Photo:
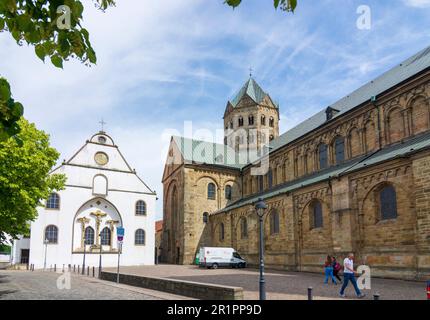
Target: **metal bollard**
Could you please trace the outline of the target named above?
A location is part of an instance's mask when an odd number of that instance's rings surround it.
[[[89,276],[89,271],[90,273],[89,269],[89,266],[87,266],[87,276]]]
[[[54,264],[54,272],[56,272],[57,268],[56,269],[56,264]]]
[[[65,271],[65,264],[63,264],[62,271],[63,274]]]
[[[310,287],[308,289],[308,300],[313,300],[313,298],[312,293],[313,289],[314,288]]]
[[[71,264],[68,264],[68,272],[71,272]]]
[[[381,294],[377,293],[373,295],[374,299],[372,300],[380,300],[380,295]]]
[[[93,265],[92,270],[92,276],[95,277],[95,268]]]
[[[77,270],[78,272],[76,273],[80,274],[80,265],[78,265],[78,269]]]
[[[52,272],[52,263],[50,266],[50,270],[49,268],[50,272]]]
[[[73,265],[73,270],[74,274],[76,270],[76,266],[74,265]]]

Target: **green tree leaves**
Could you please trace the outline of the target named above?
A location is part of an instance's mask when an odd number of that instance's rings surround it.
[[[34,46],[36,56],[44,62],[48,59],[56,68],[63,68],[63,63],[71,58],[75,59],[87,65],[95,64],[97,60],[95,51],[92,47],[90,40],[89,32],[81,26],[84,8],[81,0],[0,0],[0,32],[8,31],[19,45],[26,44]],[[17,122],[23,114],[23,108],[21,104],[17,103],[11,98],[9,85],[5,79],[0,80],[0,90],[5,91],[0,96],[0,142],[19,133],[19,127]],[[61,5],[66,5],[70,10],[70,28],[66,29],[59,28],[57,21],[65,12],[56,12]],[[92,0],[101,11],[115,5],[115,0]]]
[[[289,12],[294,12],[297,6],[297,0],[273,0],[275,9],[281,8],[279,9]],[[242,1],[243,0],[225,0],[225,3],[234,8],[240,5]]]
[[[0,143],[0,242],[6,232],[13,237],[28,233],[28,222],[34,220],[37,216],[37,206],[41,205],[40,199],[46,199],[53,190],[63,190],[66,179],[64,175],[57,174],[49,175],[49,173],[59,157],[59,153],[49,145],[49,136],[45,133],[37,129],[34,124],[30,124],[27,120],[22,119],[18,122],[21,129],[17,136],[21,142],[21,144],[12,138]]]
[[[10,137],[16,135],[19,131],[19,126],[17,122],[23,115],[24,109],[21,103],[15,101],[12,97],[10,86],[6,79],[0,77],[0,141],[4,141]]]

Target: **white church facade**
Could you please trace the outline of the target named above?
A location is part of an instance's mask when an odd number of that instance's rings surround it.
[[[13,263],[18,264],[26,260],[21,254],[28,255],[28,263],[40,268],[54,266],[82,265],[85,256],[85,266],[98,267],[100,255],[102,259],[102,267],[112,267],[117,265],[118,253],[117,228],[122,226],[125,230],[121,254],[121,265],[153,265],[155,254],[155,210],[156,194],[136,173],[129,165],[110,136],[102,131],[94,135],[67,161],[51,172],[65,174],[67,178],[65,190],[51,194],[44,207],[39,207],[37,219],[31,223],[30,239],[15,240]]]

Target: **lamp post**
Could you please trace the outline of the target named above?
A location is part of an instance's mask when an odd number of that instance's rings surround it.
[[[255,205],[256,212],[259,218],[260,237],[259,244],[259,253],[260,263],[259,267],[260,271],[259,290],[260,300],[266,300],[265,284],[264,273],[264,237],[263,222],[263,218],[266,208],[267,210],[267,206],[261,197],[258,201]]]
[[[47,257],[47,248],[49,241],[50,240],[46,239],[44,241],[45,248],[44,263],[44,271],[46,271]]]
[[[84,236],[84,247],[83,262],[82,271],[82,275],[84,275],[85,271],[85,264],[86,254],[86,250],[87,240],[85,234]]]
[[[101,231],[99,235],[100,239],[100,245],[99,243],[100,247],[99,262],[99,278],[101,278],[101,274],[102,262],[102,246],[101,235]]]

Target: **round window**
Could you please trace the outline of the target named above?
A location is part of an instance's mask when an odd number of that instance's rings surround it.
[[[107,140],[106,137],[102,136],[99,136],[98,138],[98,142],[102,144],[105,144]]]
[[[103,152],[97,152],[94,158],[96,163],[100,165],[105,165],[107,164],[109,160],[107,154]]]

